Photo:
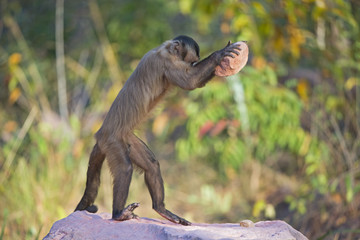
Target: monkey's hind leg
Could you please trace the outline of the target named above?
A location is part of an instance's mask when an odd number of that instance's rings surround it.
[[[127,199],[133,171],[133,167],[131,162],[129,158],[129,149],[128,144],[122,141],[117,141],[108,144],[106,153],[109,166],[111,172],[113,176],[113,204],[112,219],[119,221],[122,221],[132,219],[139,219],[132,211],[140,205],[138,203],[134,203],[129,205],[125,208],[124,207]]]
[[[144,142],[138,138],[134,135],[132,135],[130,143],[130,157],[131,161],[139,167],[144,170],[145,180],[146,184],[148,188],[152,199],[153,205],[153,209],[163,217],[170,221],[178,224],[187,225],[191,225],[190,222],[176,215],[169,211],[165,208],[164,197],[164,189],[163,180],[161,175],[159,162],[156,160],[154,155]]]
[[[98,209],[96,205],[93,205],[93,204],[98,193],[98,189],[100,184],[100,176],[102,165],[104,161],[105,158],[105,154],[103,154],[98,146],[98,144],[95,144],[91,153],[87,172],[87,178],[85,191],[83,196],[76,208],[75,211],[82,210],[86,210],[93,213],[97,212]]]

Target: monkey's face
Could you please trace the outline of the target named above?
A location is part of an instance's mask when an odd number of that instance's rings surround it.
[[[199,61],[200,59],[195,50],[191,47],[187,45],[185,46],[186,50],[185,57],[184,55],[183,61],[193,64]]]

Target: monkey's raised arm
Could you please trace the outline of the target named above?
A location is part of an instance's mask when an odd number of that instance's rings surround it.
[[[192,90],[196,88],[203,87],[209,80],[215,76],[215,68],[220,64],[222,59],[227,56],[234,57],[239,54],[240,49],[238,45],[228,43],[226,47],[220,50],[214,52],[206,58],[199,62],[198,63],[199,58],[198,54],[199,48],[193,47],[189,44],[175,39],[169,42],[166,48],[170,54],[168,61],[165,61],[165,77],[173,84],[187,90]]]

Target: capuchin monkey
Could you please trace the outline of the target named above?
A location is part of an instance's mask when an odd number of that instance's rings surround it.
[[[144,171],[145,181],[151,196],[153,209],[163,217],[172,222],[184,225],[190,225],[190,222],[174,214],[165,208],[164,197],[164,186],[159,164],[154,155],[147,145],[133,133],[133,129],[140,123],[172,87],[179,87],[186,90],[191,90],[202,87],[215,76],[215,69],[221,62],[223,58],[228,56],[234,58],[241,50],[238,45],[229,42],[225,48],[214,52],[206,58],[200,61],[199,52],[199,45],[191,38],[187,36],[179,36],[171,40],[165,41],[162,45],[146,53],[133,73],[128,79],[112,104],[99,131],[95,134],[96,142],[90,155],[85,192],[75,210],[86,210],[93,213],[97,211],[97,207],[93,204],[97,195],[100,182],[100,174],[102,165],[106,157],[113,179],[113,202],[112,219],[120,221],[137,218],[133,211],[140,204],[134,203],[124,208],[127,200],[134,164]]]

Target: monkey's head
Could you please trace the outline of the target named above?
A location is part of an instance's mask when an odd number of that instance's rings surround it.
[[[199,46],[195,40],[194,40],[190,37],[184,35],[180,35],[172,40],[172,41],[174,45],[175,54],[184,61],[192,64],[200,60],[199,52],[200,50]]]

